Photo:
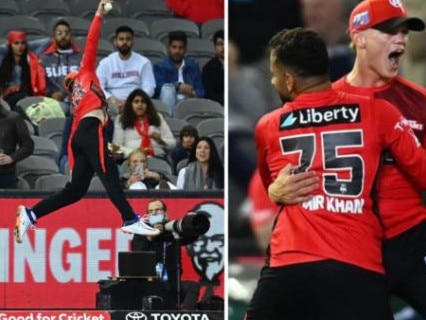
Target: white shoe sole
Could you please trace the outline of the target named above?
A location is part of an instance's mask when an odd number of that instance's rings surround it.
[[[20,235],[21,215],[22,214],[20,214],[22,210],[25,210],[25,207],[21,205],[20,207],[19,205],[16,211],[16,221],[14,231],[14,236],[17,243],[22,243],[23,240],[22,239]]]
[[[148,230],[142,234],[138,233],[138,234],[148,236],[152,236],[159,235],[160,233],[160,231],[156,229],[154,231]],[[121,230],[123,233],[128,234],[137,234],[135,233],[127,230],[123,227],[122,226]]]

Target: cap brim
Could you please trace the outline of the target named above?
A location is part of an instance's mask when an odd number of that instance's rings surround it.
[[[404,24],[408,27],[409,30],[414,31],[421,31],[425,30],[425,24],[421,19],[417,18],[406,18],[400,17],[402,18],[393,18],[385,21],[374,26],[371,27],[380,31],[388,33],[393,31],[397,28]]]

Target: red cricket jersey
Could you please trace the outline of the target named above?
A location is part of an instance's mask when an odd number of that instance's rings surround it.
[[[258,165],[265,188],[275,179],[281,169],[289,163],[299,166],[301,171],[314,170],[320,177],[320,188],[311,200],[302,204],[285,206],[279,215],[271,239],[270,265],[274,267],[321,259],[332,259],[377,272],[383,273],[381,254],[381,242],[383,235],[379,220],[372,210],[372,201],[370,197],[380,162],[380,155],[385,148],[389,148],[410,175],[419,179],[422,186],[426,185],[426,153],[421,147],[409,126],[395,107],[383,100],[348,94],[340,91],[328,90],[323,92],[302,94],[294,101],[262,117],[256,126],[255,135],[258,151]]]
[[[85,47],[78,75],[74,81],[71,103],[72,101],[71,109],[74,117],[68,145],[69,164],[69,168],[72,169],[74,164],[74,159],[71,144],[72,139],[79,124],[84,115],[93,110],[105,108],[107,107],[107,103],[105,95],[101,88],[99,80],[96,74],[96,56],[98,44],[98,40],[100,36],[102,21],[102,17],[96,14],[89,29]],[[100,141],[100,155],[103,156],[103,141]],[[101,159],[102,167],[105,168],[104,159]],[[99,136],[102,137],[101,132],[102,128],[100,126],[99,131]]]
[[[422,202],[421,194],[421,190],[417,184],[412,181],[398,166],[389,152],[385,152],[384,161],[379,172],[377,196],[379,212],[384,225],[386,238],[391,238],[396,236],[425,220],[426,220],[426,209]],[[426,147],[426,90],[419,86],[400,77],[397,77],[388,84],[384,86],[370,88],[362,87],[355,87],[346,82],[345,78],[341,78],[333,84],[333,88],[352,93],[371,96],[386,100],[395,105],[407,120],[409,125],[413,130],[419,140]]]

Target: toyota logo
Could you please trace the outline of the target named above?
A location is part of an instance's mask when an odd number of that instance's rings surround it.
[[[127,320],[148,320],[148,316],[143,313],[139,312],[130,312],[132,313],[128,313],[125,318]]]

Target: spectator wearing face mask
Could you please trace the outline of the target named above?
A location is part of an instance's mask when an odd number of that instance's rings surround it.
[[[148,224],[154,228],[161,231],[160,235],[156,236],[145,236],[135,235],[132,240],[131,245],[132,251],[155,251],[158,263],[157,268],[161,281],[165,282],[169,291],[173,297],[177,298],[177,282],[180,281],[180,295],[181,306],[176,305],[177,309],[195,310],[196,308],[200,287],[199,282],[189,281],[181,281],[180,278],[183,270],[177,270],[177,265],[182,266],[178,253],[178,244],[171,231],[165,231],[165,223],[169,221],[167,211],[167,206],[165,202],[159,199],[150,199],[147,205],[146,213],[148,216]],[[186,245],[196,240],[196,237],[183,237],[180,241],[179,245]]]

